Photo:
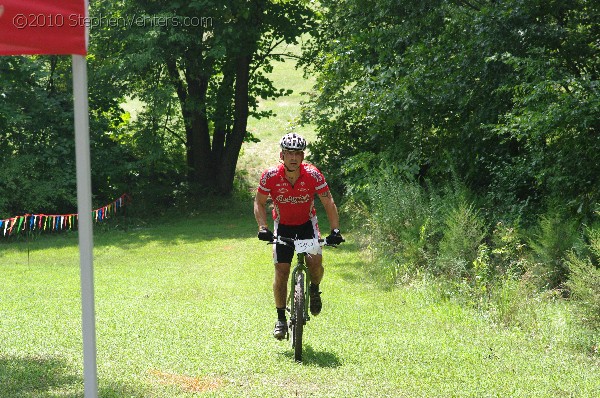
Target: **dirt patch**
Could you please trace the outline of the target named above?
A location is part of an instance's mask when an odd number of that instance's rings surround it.
[[[149,373],[159,384],[166,385],[174,385],[179,387],[183,390],[189,392],[204,392],[216,390],[226,384],[225,380],[214,377],[194,377],[168,373],[157,370],[150,370]]]

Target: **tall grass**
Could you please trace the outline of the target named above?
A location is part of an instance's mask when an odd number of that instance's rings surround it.
[[[579,255],[574,251],[570,251],[567,256],[565,262],[570,272],[570,277],[566,284],[574,300],[579,304],[578,311],[582,322],[589,325],[600,331],[600,228],[600,224],[594,227],[590,227],[587,231],[589,242],[587,246],[588,252],[583,255]]]
[[[357,229],[373,257],[373,273],[377,281],[389,287],[399,283],[413,283],[421,279],[434,280],[445,298],[454,300],[479,311],[496,324],[509,328],[515,327],[547,336],[557,327],[556,319],[562,319],[563,326],[570,325],[562,334],[583,347],[596,346],[600,336],[600,329],[595,321],[592,328],[579,328],[576,316],[579,304],[565,301],[560,291],[549,289],[568,279],[568,265],[573,278],[569,285],[574,292],[589,319],[597,320],[599,295],[597,267],[588,259],[580,259],[574,250],[567,256],[569,250],[578,246],[578,234],[572,222],[567,222],[562,216],[544,216],[532,235],[516,221],[509,225],[498,220],[493,227],[470,199],[465,189],[455,182],[436,190],[396,175],[382,174],[367,187],[367,201],[363,203],[349,202],[346,206],[346,211],[357,215],[355,223],[364,225]],[[600,255],[591,248],[598,242],[592,239],[590,249],[591,257],[597,259]]]

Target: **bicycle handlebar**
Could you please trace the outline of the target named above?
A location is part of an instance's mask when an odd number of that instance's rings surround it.
[[[292,247],[300,252],[304,251],[305,252],[312,247],[317,246],[327,246],[335,248],[338,245],[328,244],[326,239],[318,239],[314,238],[310,239],[296,239],[279,236],[274,236],[273,241],[267,243],[270,244],[283,244]]]
[[[303,240],[309,240],[313,241],[315,240],[321,243],[325,242],[325,239],[317,239],[313,238],[309,239],[299,239],[289,238],[277,235],[278,236],[274,236],[274,239],[272,243],[280,243],[294,245],[296,241]]]

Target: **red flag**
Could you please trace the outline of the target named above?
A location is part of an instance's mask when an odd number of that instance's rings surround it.
[[[67,54],[83,55],[87,54],[86,37],[86,0],[0,0],[0,55]]]

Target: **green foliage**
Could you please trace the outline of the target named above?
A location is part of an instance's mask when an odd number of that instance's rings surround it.
[[[72,119],[72,105],[66,92],[69,86],[67,71],[68,64],[61,62],[60,57],[0,57],[0,151],[3,155],[2,166],[0,170],[0,215],[11,216],[16,212],[36,211],[40,208],[50,210],[52,204],[56,203],[63,208],[73,203],[69,190],[74,188],[74,178],[75,174],[73,157],[74,151]]]
[[[228,194],[233,188],[237,159],[243,141],[257,141],[247,130],[247,117],[263,118],[274,114],[259,109],[259,98],[272,98],[289,94],[289,90],[275,87],[267,76],[271,69],[270,61],[283,59],[276,46],[284,42],[296,43],[300,35],[313,28],[313,13],[306,3],[288,2],[202,1],[172,2],[166,5],[144,0],[121,2],[93,0],[90,9],[92,26],[88,59],[92,177],[95,200],[101,203],[127,191],[150,208],[171,206],[200,184],[205,189],[196,189],[192,200],[210,190]],[[75,181],[70,62],[69,57],[3,57],[0,61],[0,150],[3,154],[3,166],[0,170],[0,216],[31,212],[72,212],[75,204]]]
[[[188,189],[196,195],[215,191],[228,195],[233,188],[236,166],[242,143],[257,140],[247,129],[248,117],[260,118],[273,116],[272,112],[259,109],[259,98],[274,98],[289,94],[289,90],[275,87],[267,75],[272,70],[271,61],[283,59],[276,49],[280,43],[297,43],[299,36],[311,30],[313,25],[313,13],[307,4],[295,2],[275,2],[268,0],[249,2],[237,0],[172,2],[165,4],[143,0],[125,2],[97,1],[96,12],[123,20],[133,17],[142,17],[149,22],[110,29],[105,27],[98,32],[96,52],[105,60],[107,69],[116,70],[114,85],[127,87],[128,96],[142,102],[146,107],[131,129],[132,144],[141,152],[150,151],[151,158],[162,157],[151,165],[155,168],[163,163],[156,175],[171,178],[175,182],[165,185],[158,176],[154,182],[174,193]],[[146,163],[145,159],[139,158],[139,165]],[[148,174],[140,173],[140,180]]]
[[[477,211],[473,206],[464,200],[460,200],[447,210],[444,219],[443,235],[439,247],[439,252],[435,266],[435,272],[442,274],[453,279],[457,279],[471,277],[474,271],[473,265],[478,256],[484,255],[485,251],[480,245],[486,235],[485,225]],[[488,272],[478,268],[477,271],[483,275]]]
[[[600,148],[600,95],[597,89],[599,69],[598,44],[599,4],[584,0],[541,3],[533,0],[514,0],[498,2],[430,2],[385,0],[367,3],[363,0],[321,1],[323,18],[321,27],[306,55],[308,70],[318,74],[316,92],[304,114],[306,120],[317,124],[319,139],[313,150],[316,161],[352,191],[354,187],[363,185],[364,175],[373,169],[355,167],[363,162],[366,167],[376,165],[382,158],[393,164],[406,164],[419,179],[425,175],[435,186],[448,180],[450,166],[468,189],[483,198],[507,219],[534,222],[540,204],[548,197],[555,197],[568,204],[570,211],[590,217],[600,189],[600,166],[596,155]]]
[[[530,240],[529,244],[532,250],[534,264],[532,271],[540,287],[551,289],[562,288],[568,277],[569,270],[565,262],[565,257],[569,251],[579,246],[580,238],[576,221],[566,217],[564,212],[557,208],[550,208],[547,214],[542,215],[539,221],[539,225],[534,229],[533,236]]]
[[[568,252],[566,259],[566,266],[569,271],[569,279],[566,283],[572,298],[577,303],[581,321],[597,330],[600,330],[600,230],[600,226],[596,226],[588,229],[589,244],[588,245],[589,255],[582,256],[573,251]]]
[[[473,264],[477,257],[479,245],[486,235],[485,223],[472,204],[468,203],[464,195],[464,189],[454,185],[438,192],[429,191],[422,186],[397,174],[383,171],[379,178],[366,186],[367,201],[358,214],[358,219],[367,224],[362,225],[369,244],[383,266],[387,268],[389,281],[394,282],[399,279],[419,273],[428,272],[454,279],[473,278]]]
[[[435,216],[430,199],[422,187],[394,174],[383,172],[378,180],[368,186],[367,193],[368,197],[366,234],[371,237],[370,245],[387,271],[388,282],[394,282],[405,275],[425,270],[428,266],[429,261],[428,257],[433,253],[433,245],[437,229],[434,224]]]
[[[459,284],[460,290],[469,305],[486,312],[497,324],[509,327],[517,327],[529,330],[535,330],[541,325],[538,312],[545,300],[544,296],[537,291],[526,271],[529,267],[528,254],[517,224],[508,226],[500,221],[495,227],[491,235],[486,237],[487,242],[479,245],[469,278]]]
[[[490,259],[494,267],[496,274],[508,279],[518,279],[528,271],[529,263],[527,258],[528,254],[528,249],[517,222],[510,226],[502,222],[498,222],[493,231],[491,239],[492,250]]]
[[[0,172],[0,218],[32,212],[73,212],[75,208],[75,163],[71,66],[69,57],[47,56],[30,57],[0,57],[0,151],[3,157]],[[93,78],[95,64],[93,60],[89,62],[91,71],[90,96],[90,127],[92,159],[92,177],[97,201],[103,202],[123,193],[120,186],[115,186],[119,173],[119,159],[126,155],[104,133],[119,115],[118,104],[103,83]]]

